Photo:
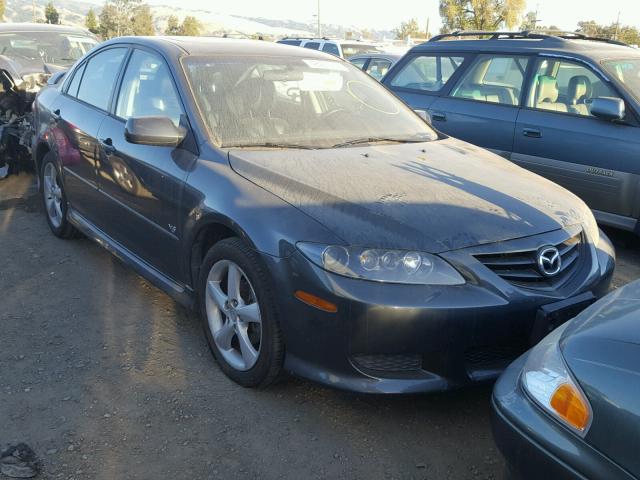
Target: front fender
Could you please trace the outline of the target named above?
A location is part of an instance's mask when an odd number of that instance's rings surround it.
[[[216,160],[198,160],[188,176],[183,194],[183,212],[185,220],[182,226],[183,236],[183,256],[186,268],[191,269],[191,249],[202,229],[215,225],[220,225],[230,230],[258,252],[276,257],[285,257],[291,255],[297,241],[311,241],[330,244],[344,242],[319,222],[283,200],[241,176],[232,170],[225,157],[220,154]]]

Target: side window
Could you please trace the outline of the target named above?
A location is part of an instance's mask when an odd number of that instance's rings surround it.
[[[440,91],[463,62],[464,57],[440,56],[427,56],[421,55],[413,58],[405,65],[391,81],[391,86],[435,92]]]
[[[162,58],[152,53],[141,50],[134,50],[124,75],[116,107],[116,115],[123,118],[150,116],[162,116],[170,118],[177,127],[179,125],[182,111],[178,95],[165,62]]]
[[[70,82],[67,90],[67,94],[71,96],[76,97],[78,92],[78,88],[84,71],[86,66],[86,62],[79,67],[75,71],[73,77]]]
[[[570,113],[583,116],[590,116],[590,106],[593,99],[600,97],[619,97],[608,85],[588,67],[578,62],[548,58],[540,58],[537,63],[529,96],[527,106],[538,109]]]
[[[349,61],[358,68],[361,69],[363,69],[367,61],[367,58],[358,58],[354,59],[350,59]]]
[[[451,93],[451,97],[470,99],[485,102],[516,106],[520,104],[520,98],[528,62],[528,57],[480,55]]]
[[[112,48],[101,52],[91,58],[86,65],[84,72],[78,91],[77,98],[106,111],[109,106],[109,102],[122,61],[127,51],[127,48]]]
[[[301,42],[300,40],[281,40],[276,43],[278,43],[295,46],[300,46]]]
[[[323,51],[330,54],[337,56],[341,56],[338,48],[335,44],[327,42],[323,45],[322,50]]]
[[[307,48],[317,50],[320,48],[320,43],[318,42],[308,42],[304,44],[304,48]]]
[[[388,71],[391,65],[390,61],[385,59],[373,58],[370,62],[367,68],[366,72],[371,75],[375,79],[380,81]]]

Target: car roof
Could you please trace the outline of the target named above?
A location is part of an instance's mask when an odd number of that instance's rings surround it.
[[[154,48],[170,56],[185,55],[236,55],[247,54],[297,57],[341,60],[334,56],[311,49],[303,49],[299,47],[267,41],[213,37],[161,36],[142,37],[120,37],[104,43],[106,44],[129,43],[143,45]]]
[[[0,32],[68,32],[88,34],[88,35],[93,36],[88,30],[79,27],[64,25],[58,25],[39,23],[0,23]]]
[[[429,41],[413,47],[409,52],[429,52],[435,50],[449,52],[478,52],[530,53],[571,54],[575,56],[598,61],[611,58],[632,57],[640,57],[640,51],[629,46],[621,45],[594,40],[577,38],[571,39],[550,36],[546,38],[510,38],[488,39],[437,41]]]

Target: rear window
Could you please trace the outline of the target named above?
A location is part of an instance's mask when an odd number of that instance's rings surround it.
[[[307,42],[304,46],[304,48],[318,50],[320,46],[320,43],[316,42]]]

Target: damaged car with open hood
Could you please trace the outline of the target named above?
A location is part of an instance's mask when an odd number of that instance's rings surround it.
[[[2,23],[0,27],[0,179],[13,172],[29,168],[31,164],[31,145],[33,134],[31,115],[31,107],[38,91],[50,81],[55,82],[60,80],[66,69],[98,43],[94,35],[83,29],[69,26],[29,23]]]
[[[70,239],[80,230],[176,299],[200,312],[207,342],[224,373],[243,386],[260,387],[273,383],[283,370],[341,389],[375,393],[404,393],[442,390],[494,379],[511,360],[608,291],[615,260],[613,247],[584,202],[563,188],[481,148],[441,134],[365,72],[334,56],[290,46],[233,39],[128,37],[107,41],[75,64],[63,81],[42,90],[36,100],[34,155],[46,218],[54,235]]]

